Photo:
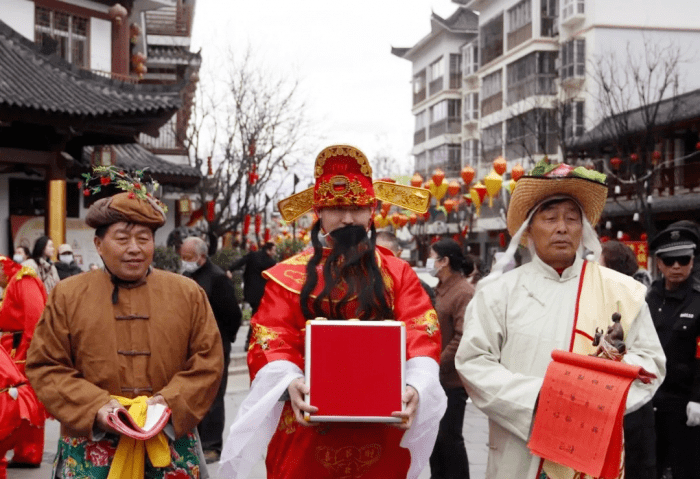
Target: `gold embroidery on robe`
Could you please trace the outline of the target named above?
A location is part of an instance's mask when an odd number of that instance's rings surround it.
[[[348,446],[339,448],[334,448],[322,446],[317,447],[316,452],[316,460],[324,466],[329,472],[332,478],[341,479],[354,479],[361,478],[381,457],[382,449],[379,444],[369,444],[361,447]]]
[[[425,326],[427,334],[432,337],[439,329],[439,325],[437,315],[435,309],[430,309],[421,317],[414,319],[414,328],[417,328],[419,326]]]
[[[269,349],[270,345],[269,342],[279,337],[278,333],[264,326],[257,324],[253,324],[253,334],[252,339],[250,343],[260,345],[261,349],[265,350]]]

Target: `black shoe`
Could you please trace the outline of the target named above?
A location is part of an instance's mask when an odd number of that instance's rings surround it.
[[[219,461],[221,453],[219,451],[213,450],[204,450],[203,453],[206,463],[209,464]]]

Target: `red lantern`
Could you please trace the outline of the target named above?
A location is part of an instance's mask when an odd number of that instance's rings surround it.
[[[611,239],[607,236],[603,236],[601,237],[600,238],[600,243],[604,243],[609,241]]]
[[[695,148],[696,146],[696,150],[700,150],[700,142],[697,142]]]
[[[654,165],[658,164],[662,157],[662,155],[660,151],[656,150],[652,152],[652,162]]]
[[[247,236],[249,232],[250,224],[251,220],[251,216],[252,215],[248,214],[244,216],[243,232],[243,236]]]
[[[635,163],[639,160],[639,156],[635,153],[632,153],[630,156],[630,161],[634,163]]]
[[[251,168],[249,174],[249,184],[251,185],[255,185],[255,184],[259,178],[256,171],[257,171],[257,167],[256,163],[252,163]],[[253,146],[254,148],[254,144],[253,142]]]
[[[500,175],[503,175],[507,168],[507,163],[505,159],[501,157],[497,157],[493,162],[493,167],[496,172]]]
[[[420,174],[417,171],[413,176],[410,181],[411,186],[416,187],[421,187],[423,183],[423,179]]]
[[[627,233],[623,233],[620,238],[621,241],[629,241],[631,238],[629,234]]]
[[[518,163],[512,168],[511,173],[511,177],[513,181],[517,182],[524,174],[524,169],[520,163]]]
[[[255,216],[255,221],[254,226],[255,224],[255,233],[257,237],[260,233],[262,220],[262,216],[258,214],[258,215]]]
[[[411,225],[415,225],[417,221],[418,217],[416,213],[412,213],[408,218],[408,222],[409,221]]]
[[[409,219],[405,214],[400,214],[399,217],[399,226],[402,228],[408,223]]]
[[[456,181],[454,180],[449,183],[448,188],[448,193],[450,196],[454,196],[458,194],[460,192],[461,188],[460,184]]]
[[[432,180],[435,186],[439,187],[442,183],[445,177],[445,173],[444,172],[441,168],[436,168],[432,176]]]
[[[445,200],[443,204],[448,214],[451,213],[454,208],[456,204],[456,201],[452,199],[447,199],[449,200]]]
[[[400,223],[400,214],[397,212],[395,212],[391,217],[391,221],[392,225],[396,228],[398,228]]]
[[[264,236],[263,238],[265,242],[269,242],[270,240],[270,228],[265,228],[264,232]]]
[[[215,202],[213,201],[208,201],[206,204],[207,210],[207,214],[206,218],[208,222],[213,222],[215,214]]]
[[[612,157],[610,161],[611,167],[615,170],[619,169],[620,165],[621,165],[622,161],[619,157]]]
[[[648,237],[647,232],[646,234],[645,232],[640,235],[640,239],[643,241],[646,241]]]
[[[469,166],[465,166],[461,171],[461,177],[463,181],[467,186],[471,183],[474,178],[475,174],[475,170],[471,167]]]

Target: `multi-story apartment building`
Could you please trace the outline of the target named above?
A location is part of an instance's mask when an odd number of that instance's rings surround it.
[[[676,1],[661,3],[648,1],[620,0],[613,2],[602,0],[453,0],[479,13],[479,37],[478,41],[481,120],[480,128],[483,159],[486,164],[498,156],[506,158],[511,166],[518,161],[527,168],[545,155],[561,160],[570,144],[601,121],[605,115],[599,104],[599,82],[595,79],[601,63],[613,59],[618,68],[624,68],[628,58],[643,58],[651,45],[678,47],[686,58],[691,58],[700,37],[700,29],[692,21],[700,12],[700,4]],[[681,88],[687,91],[700,86],[700,64],[694,61],[679,64],[678,73],[681,79]],[[636,107],[632,93],[627,108]],[[668,95],[679,93],[669,88]]]
[[[414,145],[412,152],[415,159],[415,170],[425,178],[430,176],[435,168],[442,168],[448,178],[457,178],[463,165],[462,145],[462,113],[468,113],[463,104],[462,88],[464,69],[473,69],[473,65],[463,62],[462,47],[477,36],[478,16],[468,8],[460,7],[448,18],[444,19],[433,12],[431,19],[431,32],[411,48],[392,48],[392,53],[401,58],[411,61],[413,66],[413,87],[412,112],[415,118]],[[472,114],[471,107],[468,114]]]

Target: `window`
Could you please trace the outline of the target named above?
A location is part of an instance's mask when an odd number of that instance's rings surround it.
[[[561,7],[562,21],[574,15],[581,14],[585,14],[585,0],[562,0],[562,9]]]
[[[422,101],[426,98],[426,72],[427,71],[423,70],[413,77],[413,103],[414,105]]]
[[[427,177],[428,170],[427,157],[427,152],[423,152],[415,155],[415,171],[419,173],[424,177]]]
[[[88,19],[62,12],[36,6],[35,13],[35,42],[46,50],[53,51],[68,62],[80,67],[88,67]]]
[[[584,108],[585,104],[582,100],[577,102],[572,102],[564,106],[563,119],[564,125],[564,137],[568,140],[581,136],[584,132]]]
[[[556,74],[555,63],[557,52],[534,52],[507,66],[507,104],[511,104],[529,97],[533,95],[550,95],[555,93],[555,86],[554,82]]]
[[[426,127],[428,123],[427,121],[428,117],[428,110],[424,110],[419,113],[415,115],[415,131],[418,131]]]
[[[429,169],[442,168],[447,177],[451,177],[458,176],[461,168],[461,152],[459,144],[444,144],[430,150],[429,151],[430,161]]]
[[[483,159],[486,161],[490,161],[502,155],[502,145],[503,141],[502,132],[502,123],[498,123],[482,130],[483,154]]]
[[[464,96],[463,101],[464,121],[475,121],[479,119],[479,92],[475,93],[471,93]]]
[[[506,140],[507,144],[506,157],[511,158],[531,157],[535,154],[554,154],[557,150],[557,142],[555,114],[553,110],[543,109],[538,108],[509,119],[506,125]]]
[[[523,0],[508,11],[508,15],[509,25],[508,32],[512,32],[531,23],[532,21],[532,15],[531,0]]]
[[[541,36],[546,37],[554,37],[558,35],[558,0],[541,0]]]
[[[463,49],[463,58],[464,72],[465,76],[476,74],[479,68],[478,55],[479,50],[478,47],[478,41],[473,43],[469,44]]]
[[[457,54],[450,54],[450,89],[461,89],[462,73],[462,59],[461,55]]]
[[[480,37],[481,47],[480,56],[482,65],[485,65],[503,54],[504,41],[503,34],[503,14],[500,14],[481,28]]]
[[[430,122],[431,124],[447,118],[447,101],[442,101],[430,107]]]
[[[485,100],[501,92],[502,90],[502,79],[501,70],[499,70],[485,77],[484,76],[482,87],[482,96]]]
[[[563,44],[561,48],[561,69],[560,76],[562,80],[575,77],[583,77],[585,74],[585,39],[575,39]]]
[[[428,68],[428,72],[429,94],[432,95],[442,90],[443,86],[444,64],[442,56],[441,58],[431,64]]]
[[[479,140],[473,139],[464,141],[462,145],[462,156],[464,159],[464,165],[475,166],[479,163],[479,156],[480,144]]]

